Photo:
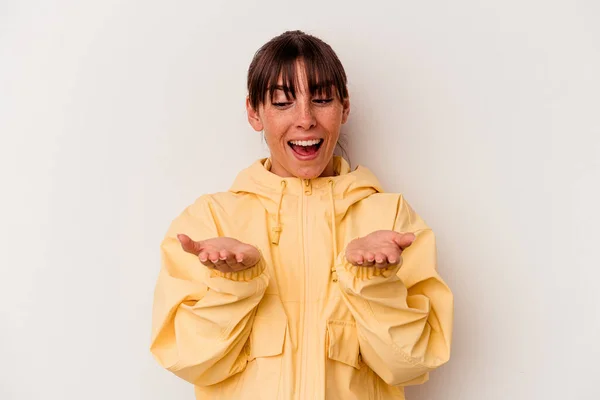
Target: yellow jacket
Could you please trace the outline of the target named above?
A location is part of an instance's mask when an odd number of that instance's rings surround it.
[[[197,399],[333,400],[404,399],[403,386],[426,382],[429,372],[449,360],[453,313],[453,295],[436,271],[436,251],[434,234],[399,194],[383,193],[375,176],[363,166],[351,171],[344,159],[335,157],[337,176],[312,179],[283,178],[269,172],[270,159],[260,160],[240,173],[229,192],[201,196],[173,221],[161,245],[162,265],[155,292],[151,352],[162,366],[194,385]],[[183,251],[176,237],[177,233],[185,233],[195,241],[223,236],[232,237],[255,246],[261,251],[261,261],[250,269],[235,273],[223,273],[205,268],[196,257]],[[353,239],[375,231],[389,229],[417,234],[414,243],[403,252],[400,265],[386,269],[353,266],[345,260],[345,246]]]

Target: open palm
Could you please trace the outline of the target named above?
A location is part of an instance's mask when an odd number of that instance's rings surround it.
[[[414,233],[401,233],[390,230],[378,230],[364,237],[356,239],[349,243],[346,250],[346,259],[355,266],[374,266],[380,268],[384,268],[388,266],[395,265],[400,262],[402,251],[411,245],[415,239]]]
[[[197,256],[202,264],[210,268],[216,269],[222,272],[235,272],[247,269],[257,264],[260,258],[260,254],[257,248],[253,246],[229,237],[220,237],[199,241],[195,241],[185,234],[179,234],[177,237],[184,251]]]

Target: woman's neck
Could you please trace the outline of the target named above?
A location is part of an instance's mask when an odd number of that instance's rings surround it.
[[[294,177],[300,177],[291,172],[287,170],[279,163],[275,160],[271,159],[270,172],[281,177],[287,178]],[[334,165],[334,161],[333,157],[332,157],[323,171],[318,177],[330,177],[336,175]],[[302,179],[308,179],[306,178],[301,178]]]

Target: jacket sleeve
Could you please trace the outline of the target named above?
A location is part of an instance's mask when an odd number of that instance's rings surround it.
[[[264,295],[268,282],[263,257],[255,267],[235,273],[223,273],[207,268],[201,264],[197,257],[183,251],[176,235],[183,232],[196,241],[220,236],[212,215],[210,203],[202,197],[184,210],[171,224],[161,244],[161,267],[155,289],[152,322],[152,334],[150,350],[160,365],[182,378],[196,385],[203,386],[218,383],[243,370],[248,362],[244,346],[248,339],[256,307]]]
[[[394,227],[397,232],[414,232],[417,238],[402,254],[402,261],[396,266],[385,269],[352,266],[345,258],[345,251],[338,255],[336,269],[343,299],[356,320],[361,354],[365,363],[389,385],[405,385],[418,384],[427,381],[429,372],[449,360],[453,314],[453,295],[436,271],[436,249],[434,233],[400,196]]]

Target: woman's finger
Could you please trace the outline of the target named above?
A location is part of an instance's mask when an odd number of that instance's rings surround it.
[[[383,250],[383,252],[386,258],[389,265],[393,265],[397,264],[400,259],[401,250],[397,247],[395,246],[391,246]]]
[[[256,265],[258,261],[256,258],[246,254],[243,254],[239,263],[241,265],[245,268],[248,268],[252,267]]]
[[[358,266],[362,265],[363,261],[363,256],[362,251],[358,250],[352,250],[346,253],[346,260],[350,263],[356,266]]]
[[[387,255],[385,252],[380,252],[382,253],[377,253],[375,259],[376,264],[374,265],[378,268],[385,268],[389,266]]]
[[[208,252],[204,250],[200,252],[199,252],[198,256],[201,262],[201,263],[205,264],[208,260]]]
[[[218,251],[214,251],[209,253],[209,257],[205,265],[209,263],[209,268],[216,269],[222,272],[233,272],[233,270],[227,265],[226,261],[220,259],[222,253]]]
[[[224,266],[227,266],[227,264],[224,260],[220,260],[220,259],[216,262],[214,262],[215,266],[215,267],[220,268]]]
[[[410,246],[414,241],[416,238],[415,234],[411,233],[397,233],[394,238],[394,242],[403,250]]]
[[[217,264],[219,261],[219,252],[213,250],[208,252],[208,260],[212,262],[213,264],[217,265]]]
[[[229,267],[235,270],[237,267],[239,263],[238,263],[234,254],[228,251],[226,255],[224,260]]]
[[[375,258],[375,254],[372,252],[368,251],[364,253],[364,261],[363,265],[366,266],[371,266],[374,264]]]
[[[239,252],[235,254],[235,256],[236,262],[240,264],[244,264],[245,256],[243,252]]]
[[[353,256],[354,260],[353,264],[358,266],[362,266],[364,263],[364,257],[361,251]]]
[[[384,253],[378,252],[379,253],[375,253],[375,263],[378,265],[376,266],[380,266],[383,264],[387,264],[387,257]]]
[[[202,243],[193,241],[190,237],[184,234],[178,234],[177,237],[180,243],[183,250],[191,254],[193,254],[198,256],[201,249],[201,244]]]
[[[257,248],[249,245],[240,252],[236,254],[236,259],[240,264],[244,266],[244,268],[249,268],[255,266],[260,260],[261,255]]]
[[[201,261],[202,265],[203,265],[211,269],[214,269],[215,267],[214,265],[210,260],[206,259],[205,261]]]

